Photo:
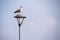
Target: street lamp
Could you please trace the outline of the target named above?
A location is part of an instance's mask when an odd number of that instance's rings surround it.
[[[19,29],[19,40],[20,40],[20,28],[23,22],[26,17],[21,14],[17,14],[17,15],[13,17],[16,18],[18,23]]]
[[[20,28],[23,22],[26,17],[22,15],[23,7],[24,6],[20,5],[20,8],[13,13],[21,13],[16,15],[16,16],[13,17],[16,18],[18,23],[19,29],[19,40],[20,40]]]

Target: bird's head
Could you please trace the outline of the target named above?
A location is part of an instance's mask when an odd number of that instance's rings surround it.
[[[21,6],[20,4],[20,8],[23,8],[22,4]]]

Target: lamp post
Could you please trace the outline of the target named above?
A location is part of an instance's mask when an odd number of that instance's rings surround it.
[[[13,13],[21,13],[16,15],[16,16],[13,17],[16,18],[18,23],[19,29],[19,40],[20,40],[20,28],[23,22],[26,17],[22,15],[22,13],[23,9],[22,11],[23,7],[24,6],[20,5],[20,9],[17,10]]]
[[[20,28],[23,22],[26,17],[21,14],[17,14],[17,15],[13,17],[16,18],[18,23],[19,29],[19,40],[20,40]]]

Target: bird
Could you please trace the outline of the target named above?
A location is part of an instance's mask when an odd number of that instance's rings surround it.
[[[22,6],[19,7],[21,8],[17,10],[13,13],[19,13],[23,11],[22,8]]]

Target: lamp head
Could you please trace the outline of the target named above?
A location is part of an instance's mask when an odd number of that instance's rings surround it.
[[[19,14],[14,17],[15,18],[27,18],[21,14]]]
[[[18,23],[19,27],[21,26],[24,20],[24,18],[27,18],[21,14],[16,15],[14,18],[16,18]]]

